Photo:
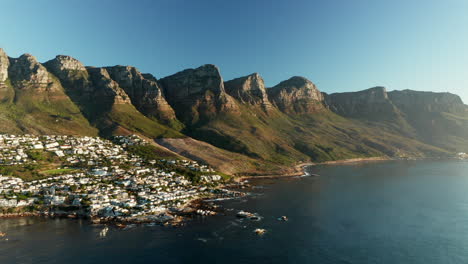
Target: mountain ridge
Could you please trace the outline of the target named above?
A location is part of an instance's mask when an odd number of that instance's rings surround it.
[[[187,69],[159,79],[132,66],[89,67],[70,56],[60,55],[44,63],[40,63],[31,55],[27,54],[11,59],[0,47],[0,123],[0,133],[68,134],[109,136],[135,133],[155,140],[155,143],[180,154],[212,164],[232,174],[260,174],[283,173],[294,164],[301,162],[321,161],[378,156],[405,158],[406,157],[449,156],[457,152],[468,152],[468,109],[459,96],[449,93],[422,92],[409,90],[387,92],[385,87],[375,87],[361,91],[329,94],[320,92],[314,83],[304,77],[294,76],[270,88],[265,87],[263,78],[257,73],[225,81],[218,66],[208,64],[192,69]],[[234,166],[225,165],[231,161]]]

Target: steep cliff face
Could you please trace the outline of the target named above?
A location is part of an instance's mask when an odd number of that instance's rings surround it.
[[[75,75],[72,73],[77,72],[81,72],[86,71],[85,67],[81,62],[74,58],[70,56],[62,55],[57,55],[55,58],[43,64],[45,65],[46,67],[57,75],[57,77],[65,79],[66,78],[70,78],[74,79]]]
[[[119,87],[118,83],[111,78],[108,72],[105,68],[96,68],[88,67],[87,69],[90,76],[91,81],[94,88],[94,96],[105,102],[109,102],[113,104],[131,104],[131,101],[129,97],[123,89]]]
[[[53,91],[59,89],[55,84],[52,79],[47,70],[44,66],[37,61],[35,57],[29,54],[25,54],[17,58],[10,58],[10,66],[8,71],[8,75],[11,81],[17,86],[23,89],[33,89],[39,92],[48,90]]]
[[[417,91],[405,90],[403,91],[393,91],[389,93],[389,97],[392,101],[405,115],[408,121],[417,131],[422,141],[434,145],[453,151],[459,151],[464,152],[468,143],[468,107],[464,104],[459,96],[448,93],[421,92]]]
[[[272,105],[269,101],[263,78],[257,73],[256,73],[243,77],[237,78],[224,83],[225,87],[227,93],[242,103],[252,105],[261,106],[265,111],[272,110]]]
[[[8,101],[13,100],[14,96],[14,92],[12,88],[7,85],[8,76],[9,60],[9,59],[6,53],[0,47],[0,102],[4,102]]]
[[[446,93],[435,93],[408,91],[387,92],[382,86],[354,93],[322,94],[313,83],[302,77],[294,77],[266,90],[262,77],[258,73],[224,82],[217,66],[208,65],[186,70],[159,80],[150,74],[143,74],[132,66],[119,66],[99,68],[87,67],[72,57],[60,55],[42,65],[33,56],[26,54],[18,58],[10,58],[0,48],[0,132],[48,134],[109,135],[138,133],[151,138],[176,138],[178,153],[188,153],[195,159],[200,157],[219,158],[218,164],[236,164],[226,169],[233,172],[260,174],[279,170],[299,161],[320,161],[385,155],[402,157],[413,156],[442,156],[457,152],[468,152],[468,108],[458,96]],[[208,143],[197,143],[186,136],[193,137]],[[217,153],[197,154],[201,151],[209,150]],[[174,122],[181,126],[174,130]],[[247,162],[247,167],[241,168]]]
[[[324,102],[323,96],[312,82],[303,77],[295,76],[267,90],[271,102],[282,111],[288,114],[307,114],[314,113],[323,109],[324,109],[323,100]]]
[[[1,52],[0,56],[3,79],[7,80],[5,81],[0,89],[0,130],[4,132],[13,131],[27,133],[46,134],[83,134],[94,135],[98,133],[83,116],[78,108],[65,92],[60,82],[49,73],[45,67],[36,60],[36,58],[28,54],[23,55],[18,58],[9,58],[9,63],[5,62],[6,54]]]
[[[140,83],[129,78],[127,79],[117,73],[121,72],[111,67],[104,68],[86,67],[77,60],[68,56],[59,55],[55,58],[45,63],[45,65],[60,81],[64,86],[68,96],[78,105],[81,111],[88,119],[92,124],[98,128],[101,135],[126,134],[137,132],[150,137],[158,137],[162,135],[172,135],[178,137],[181,135],[169,128],[147,117],[141,112],[137,110],[131,97],[122,86],[126,87],[128,91],[138,98],[138,92],[140,88],[144,88],[144,80]],[[111,76],[110,71],[114,76],[118,81]],[[138,77],[139,73],[133,72]],[[127,70],[125,66],[122,72]],[[128,70],[132,71],[130,66]]]
[[[4,50],[0,48],[0,85],[6,81],[8,77],[9,59],[7,55],[4,51]]]
[[[224,88],[224,83],[218,68],[213,65],[205,65],[195,69],[188,69],[159,80],[169,103],[174,109],[178,119],[187,125],[191,125],[201,122],[206,122],[220,113],[225,112],[234,112],[238,111],[238,107],[235,101],[231,96],[227,94]]]
[[[376,87],[357,92],[339,93],[329,94],[331,95],[324,94],[325,102],[328,107],[334,112],[345,117],[349,117],[372,120],[374,121],[383,120],[381,121],[391,120],[397,118],[400,114],[398,110],[389,98],[386,89],[383,87]]]
[[[84,105],[95,104],[99,108],[109,108],[114,104],[130,104],[131,102],[129,97],[124,90],[120,87],[118,83],[111,78],[108,71],[104,68],[90,67],[86,67],[79,61],[69,56],[60,55],[44,64],[60,81],[65,87],[70,96],[81,104],[86,108]]]
[[[63,85],[67,88],[68,92],[74,93],[76,96],[83,97],[87,100],[91,98],[92,89],[89,78],[88,72],[85,67],[81,62],[76,59],[69,56],[62,55],[58,55],[53,59],[45,63],[44,62],[44,66],[60,80]]]
[[[166,123],[171,123],[176,120],[175,113],[171,106],[169,105],[164,96],[163,92],[156,79],[152,75],[146,74],[145,75],[138,71],[135,67],[127,66],[116,66],[112,67],[106,67],[106,69],[109,73],[112,79],[116,81],[123,90],[127,93],[135,107],[147,116],[153,117]]]
[[[389,93],[389,97],[392,102],[398,107],[406,112],[414,111],[431,112],[441,112],[458,113],[462,113],[466,111],[466,106],[458,95],[456,95],[449,93],[444,93],[424,92],[408,90],[401,91],[393,91]]]

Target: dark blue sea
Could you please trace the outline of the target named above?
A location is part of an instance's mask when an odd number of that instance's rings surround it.
[[[226,215],[210,217],[201,217],[188,222],[185,227],[139,226],[126,230],[110,228],[105,236],[100,236],[105,226],[93,225],[83,220],[30,218],[12,219],[0,219],[0,230],[7,233],[8,241],[0,241],[0,263],[64,263],[68,264],[99,263],[310,263],[340,263],[347,264],[376,263],[389,264],[468,263],[468,162],[456,161],[403,161],[333,166],[309,167],[309,171],[321,176],[290,179],[257,180],[251,197],[219,203],[228,210]],[[239,209],[258,213],[264,218],[258,222],[237,219],[234,215]],[[266,228],[268,233],[259,237],[252,231],[256,228]],[[282,214],[290,219],[286,222],[276,220]]]

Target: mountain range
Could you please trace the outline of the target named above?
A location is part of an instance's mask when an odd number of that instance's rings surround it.
[[[217,66],[209,64],[193,69],[187,69],[169,76],[158,79],[131,66],[88,67],[72,57],[60,55],[42,64],[33,55],[25,54],[17,58],[11,58],[0,48],[0,133],[28,134],[62,134],[110,137],[114,135],[137,134],[150,140],[162,157],[175,155],[204,162],[226,173],[248,175],[281,174],[290,172],[295,164],[312,161],[318,162],[353,158],[378,157],[406,158],[411,157],[446,157],[458,152],[468,152],[468,108],[457,95],[446,93],[421,92],[409,90],[388,92],[384,87],[376,87],[357,92],[327,94],[320,92],[314,83],[304,77],[294,76],[270,88],[265,87],[263,78],[257,73],[227,81],[223,79]]]

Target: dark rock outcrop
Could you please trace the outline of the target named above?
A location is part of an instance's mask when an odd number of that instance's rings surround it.
[[[325,102],[329,109],[338,114],[346,117],[361,118],[373,120],[384,120],[396,118],[400,113],[390,100],[386,90],[384,87],[375,87],[369,89],[357,92],[338,93],[330,94],[331,95],[324,94]]]
[[[50,92],[58,88],[54,85],[50,85],[54,82],[53,81],[46,68],[41,64],[37,61],[35,57],[29,54],[25,54],[17,58],[10,58],[10,66],[8,71],[8,75],[12,82],[13,82],[19,87],[26,89],[32,88],[39,91],[49,90]]]
[[[106,69],[109,73],[112,79],[116,81],[122,89],[124,89],[137,109],[146,115],[157,118],[157,119],[168,123],[176,119],[174,111],[165,99],[163,92],[158,83],[155,77],[149,74],[143,74],[134,67],[128,66],[115,66],[113,67],[106,67]]]
[[[389,97],[392,102],[398,107],[406,112],[411,111],[436,112],[462,113],[466,112],[467,107],[466,106],[458,95],[453,94],[449,93],[442,93],[426,92],[407,90],[401,91],[395,91],[389,92]]]
[[[131,104],[131,101],[129,97],[122,88],[119,87],[118,83],[111,78],[109,74],[105,68],[99,68],[89,67],[87,68],[94,91],[93,97],[94,96],[96,101],[99,101],[114,104]]]
[[[86,67],[79,61],[69,56],[59,55],[44,64],[60,81],[65,86],[67,91],[75,101],[78,101],[82,104],[86,103],[91,104],[130,104],[131,100],[124,90],[120,87],[118,83],[112,79],[107,69],[95,67]]]
[[[162,85],[167,100],[176,112],[177,118],[186,124],[195,124],[201,122],[208,121],[218,113],[227,112],[238,112],[238,107],[235,101],[231,96],[227,94],[224,88],[224,83],[218,68],[214,65],[207,64],[195,69],[188,69],[167,77],[160,79],[161,87]]]
[[[224,83],[225,87],[227,93],[242,103],[253,105],[259,105],[266,111],[270,110],[273,107],[268,98],[267,92],[265,87],[263,78],[257,73],[256,73],[243,77],[237,78]]]
[[[289,114],[301,114],[314,113],[324,108],[323,101],[323,96],[312,82],[303,77],[295,76],[267,90],[271,102],[282,111]]]
[[[53,59],[45,63],[44,62],[44,66],[59,79],[62,84],[73,99],[88,100],[92,100],[93,94],[93,89],[90,81],[88,72],[85,66],[81,62],[76,59],[69,56],[62,55],[58,55]]]
[[[358,92],[327,94],[320,92],[312,82],[302,77],[294,77],[266,90],[262,77],[258,73],[224,82],[218,68],[213,65],[205,65],[195,69],[188,69],[159,80],[150,74],[144,74],[130,66],[118,66],[99,68],[87,67],[72,57],[60,55],[44,64],[39,63],[33,56],[26,54],[18,58],[9,58],[0,48],[0,132],[46,134],[100,135],[105,136],[138,133],[149,138],[180,138],[190,136],[209,143],[219,148],[202,148],[191,140],[179,145],[180,153],[189,153],[196,158],[202,156],[199,152],[210,151],[222,154],[219,162],[240,167],[250,163],[253,169],[242,169],[253,176],[301,161],[320,161],[384,155],[402,157],[443,156],[458,152],[468,152],[468,109],[458,96],[446,93],[437,93],[406,91],[387,92],[382,86]],[[233,163],[232,158],[242,162]]]

